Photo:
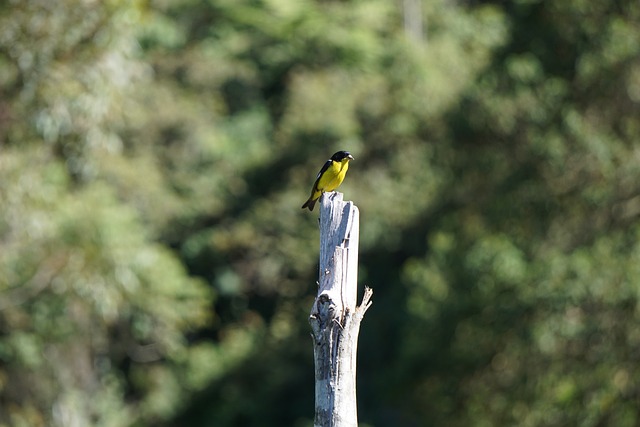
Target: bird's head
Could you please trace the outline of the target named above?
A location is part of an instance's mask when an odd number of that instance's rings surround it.
[[[331,158],[332,161],[341,162],[347,162],[350,160],[354,160],[354,157],[347,151],[337,151]]]

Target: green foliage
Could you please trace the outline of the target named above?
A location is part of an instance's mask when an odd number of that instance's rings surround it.
[[[315,292],[318,218],[299,209],[322,162],[337,149],[348,149],[357,157],[341,190],[361,208],[361,281],[375,288],[375,303],[362,326],[358,367],[360,420],[368,425],[533,426],[638,424],[638,307],[640,183],[637,136],[640,132],[640,5],[633,1],[422,2],[423,41],[404,35],[402,1],[247,0],[106,2],[28,0],[0,5],[0,426],[311,425],[313,417],[312,351],[306,319]]]

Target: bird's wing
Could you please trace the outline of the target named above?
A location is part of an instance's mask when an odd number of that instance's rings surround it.
[[[325,162],[325,163],[318,173],[314,185],[314,191],[318,191],[320,190],[318,187],[320,180],[322,176],[329,168],[332,164],[332,160],[330,159]]]
[[[324,172],[331,166],[332,162],[332,160],[330,159],[325,162],[325,163],[318,173],[316,179],[316,181],[318,181]]]

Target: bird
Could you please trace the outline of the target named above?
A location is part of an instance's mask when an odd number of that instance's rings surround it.
[[[316,180],[312,188],[309,199],[302,205],[302,209],[308,208],[312,212],[317,201],[324,192],[329,192],[335,190],[343,181],[349,166],[349,161],[355,158],[347,151],[338,151],[327,160],[317,175]]]

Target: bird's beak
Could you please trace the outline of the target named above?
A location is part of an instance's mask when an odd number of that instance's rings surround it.
[[[347,157],[348,159],[353,160],[354,160],[354,158],[350,153]]]

